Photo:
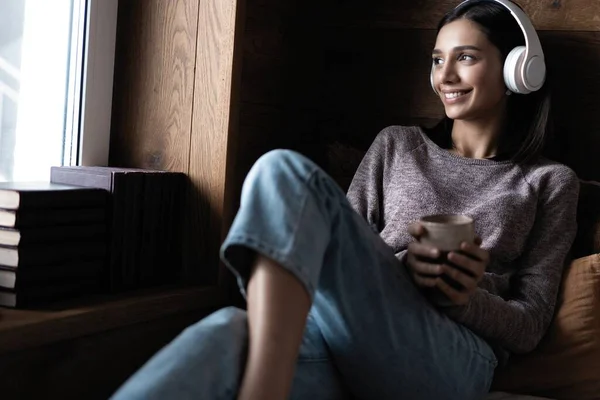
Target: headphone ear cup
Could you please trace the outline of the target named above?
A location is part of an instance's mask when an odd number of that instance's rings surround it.
[[[504,81],[509,90],[515,93],[522,94],[526,94],[531,92],[524,85],[520,72],[522,63],[525,55],[526,50],[526,46],[518,46],[513,49],[506,58],[504,65]]]

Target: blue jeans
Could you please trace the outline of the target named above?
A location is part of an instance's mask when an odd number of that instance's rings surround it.
[[[292,151],[276,150],[261,157],[251,170],[244,184],[240,209],[221,250],[222,259],[236,275],[243,294],[251,262],[252,250],[272,258],[297,277],[311,296],[312,304],[298,360],[290,399],[356,399],[463,400],[483,398],[488,391],[497,361],[490,346],[467,328],[454,322],[429,303],[413,282],[405,267],[386,244],[350,206],[343,192],[328,175],[308,159]],[[245,311],[226,307],[190,327],[157,354],[119,389],[113,399],[234,399],[243,373],[248,341],[247,315]]]

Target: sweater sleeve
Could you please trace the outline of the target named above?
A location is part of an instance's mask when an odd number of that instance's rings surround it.
[[[363,217],[375,232],[380,233],[383,223],[382,219],[383,191],[383,176],[384,172],[386,140],[387,133],[385,128],[374,140],[361,162],[354,176],[347,193],[347,199],[355,211]]]
[[[535,221],[527,240],[525,250],[519,260],[519,267],[511,277],[509,295],[505,298],[492,294],[480,286],[465,306],[454,306],[444,309],[448,316],[461,323],[481,336],[513,353],[527,353],[535,348],[545,333],[553,317],[560,282],[569,251],[576,233],[576,214],[579,182],[575,174],[566,167],[546,179],[541,179]],[[498,284],[506,277],[485,276],[483,283]]]

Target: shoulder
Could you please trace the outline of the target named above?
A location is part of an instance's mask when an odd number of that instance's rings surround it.
[[[372,146],[383,153],[399,155],[409,152],[419,147],[424,144],[424,141],[421,128],[417,126],[403,126],[396,125],[392,126],[389,126],[380,131],[374,141]]]
[[[537,162],[522,167],[525,179],[532,188],[543,198],[548,199],[558,197],[576,200],[579,193],[579,179],[574,171],[566,165],[543,158],[540,158]]]

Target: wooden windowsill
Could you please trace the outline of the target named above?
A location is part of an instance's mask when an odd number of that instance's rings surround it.
[[[96,296],[53,305],[45,309],[27,310],[8,309],[0,308],[0,354],[100,332],[120,327],[197,309],[206,309],[218,307],[223,304],[221,293],[217,287],[185,287],[178,286],[147,289],[120,294]]]

